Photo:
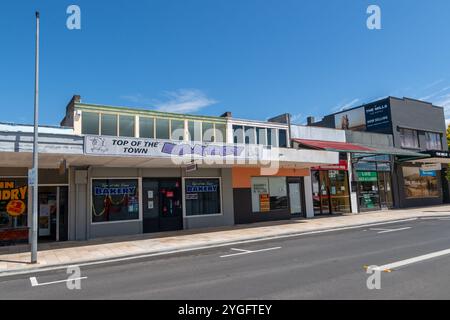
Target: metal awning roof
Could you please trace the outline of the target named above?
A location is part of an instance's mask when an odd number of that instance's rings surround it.
[[[322,150],[340,152],[345,152],[349,153],[360,154],[364,157],[371,155],[393,155],[403,157],[418,159],[428,158],[430,156],[425,154],[407,150],[399,148],[383,146],[366,146],[354,143],[338,142],[334,142],[317,140],[295,139],[291,139],[300,145],[308,148]]]

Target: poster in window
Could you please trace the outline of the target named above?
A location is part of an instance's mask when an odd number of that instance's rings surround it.
[[[28,187],[26,179],[0,179],[0,228],[18,228],[27,226],[27,213],[28,209],[27,205],[28,199]]]
[[[439,189],[439,185],[437,175],[435,171],[424,171],[419,168],[421,167],[402,167],[405,193],[406,198],[422,198],[439,197],[440,194]]]
[[[95,179],[92,183],[92,223],[101,222],[135,220],[139,219],[139,206],[138,183],[138,179]]]

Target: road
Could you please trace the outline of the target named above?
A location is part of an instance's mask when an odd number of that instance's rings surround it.
[[[426,219],[348,230],[268,240],[228,247],[221,247],[181,254],[81,267],[81,290],[68,290],[65,280],[68,276],[65,270],[59,270],[0,278],[0,299],[179,299],[183,300],[200,299],[450,299],[450,254],[444,252],[439,256],[426,257],[421,261],[411,260],[409,264],[394,268],[391,273],[381,272],[381,290],[369,290],[366,284],[368,276],[364,267],[374,265],[380,266],[450,249],[450,218]]]

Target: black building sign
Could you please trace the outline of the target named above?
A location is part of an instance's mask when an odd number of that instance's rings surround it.
[[[392,128],[392,125],[390,107],[387,102],[383,102],[383,103],[365,106],[365,110],[366,126],[367,131],[380,131]]]

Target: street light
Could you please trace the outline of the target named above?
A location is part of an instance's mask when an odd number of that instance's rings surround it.
[[[31,179],[33,184],[32,187],[33,191],[32,202],[32,215],[31,238],[31,263],[33,264],[37,263],[37,259],[38,225],[38,119],[39,97],[39,42],[40,20],[40,16],[39,12],[36,12],[36,37],[35,60],[35,85],[34,108],[34,130],[33,153],[33,164],[32,175]]]

